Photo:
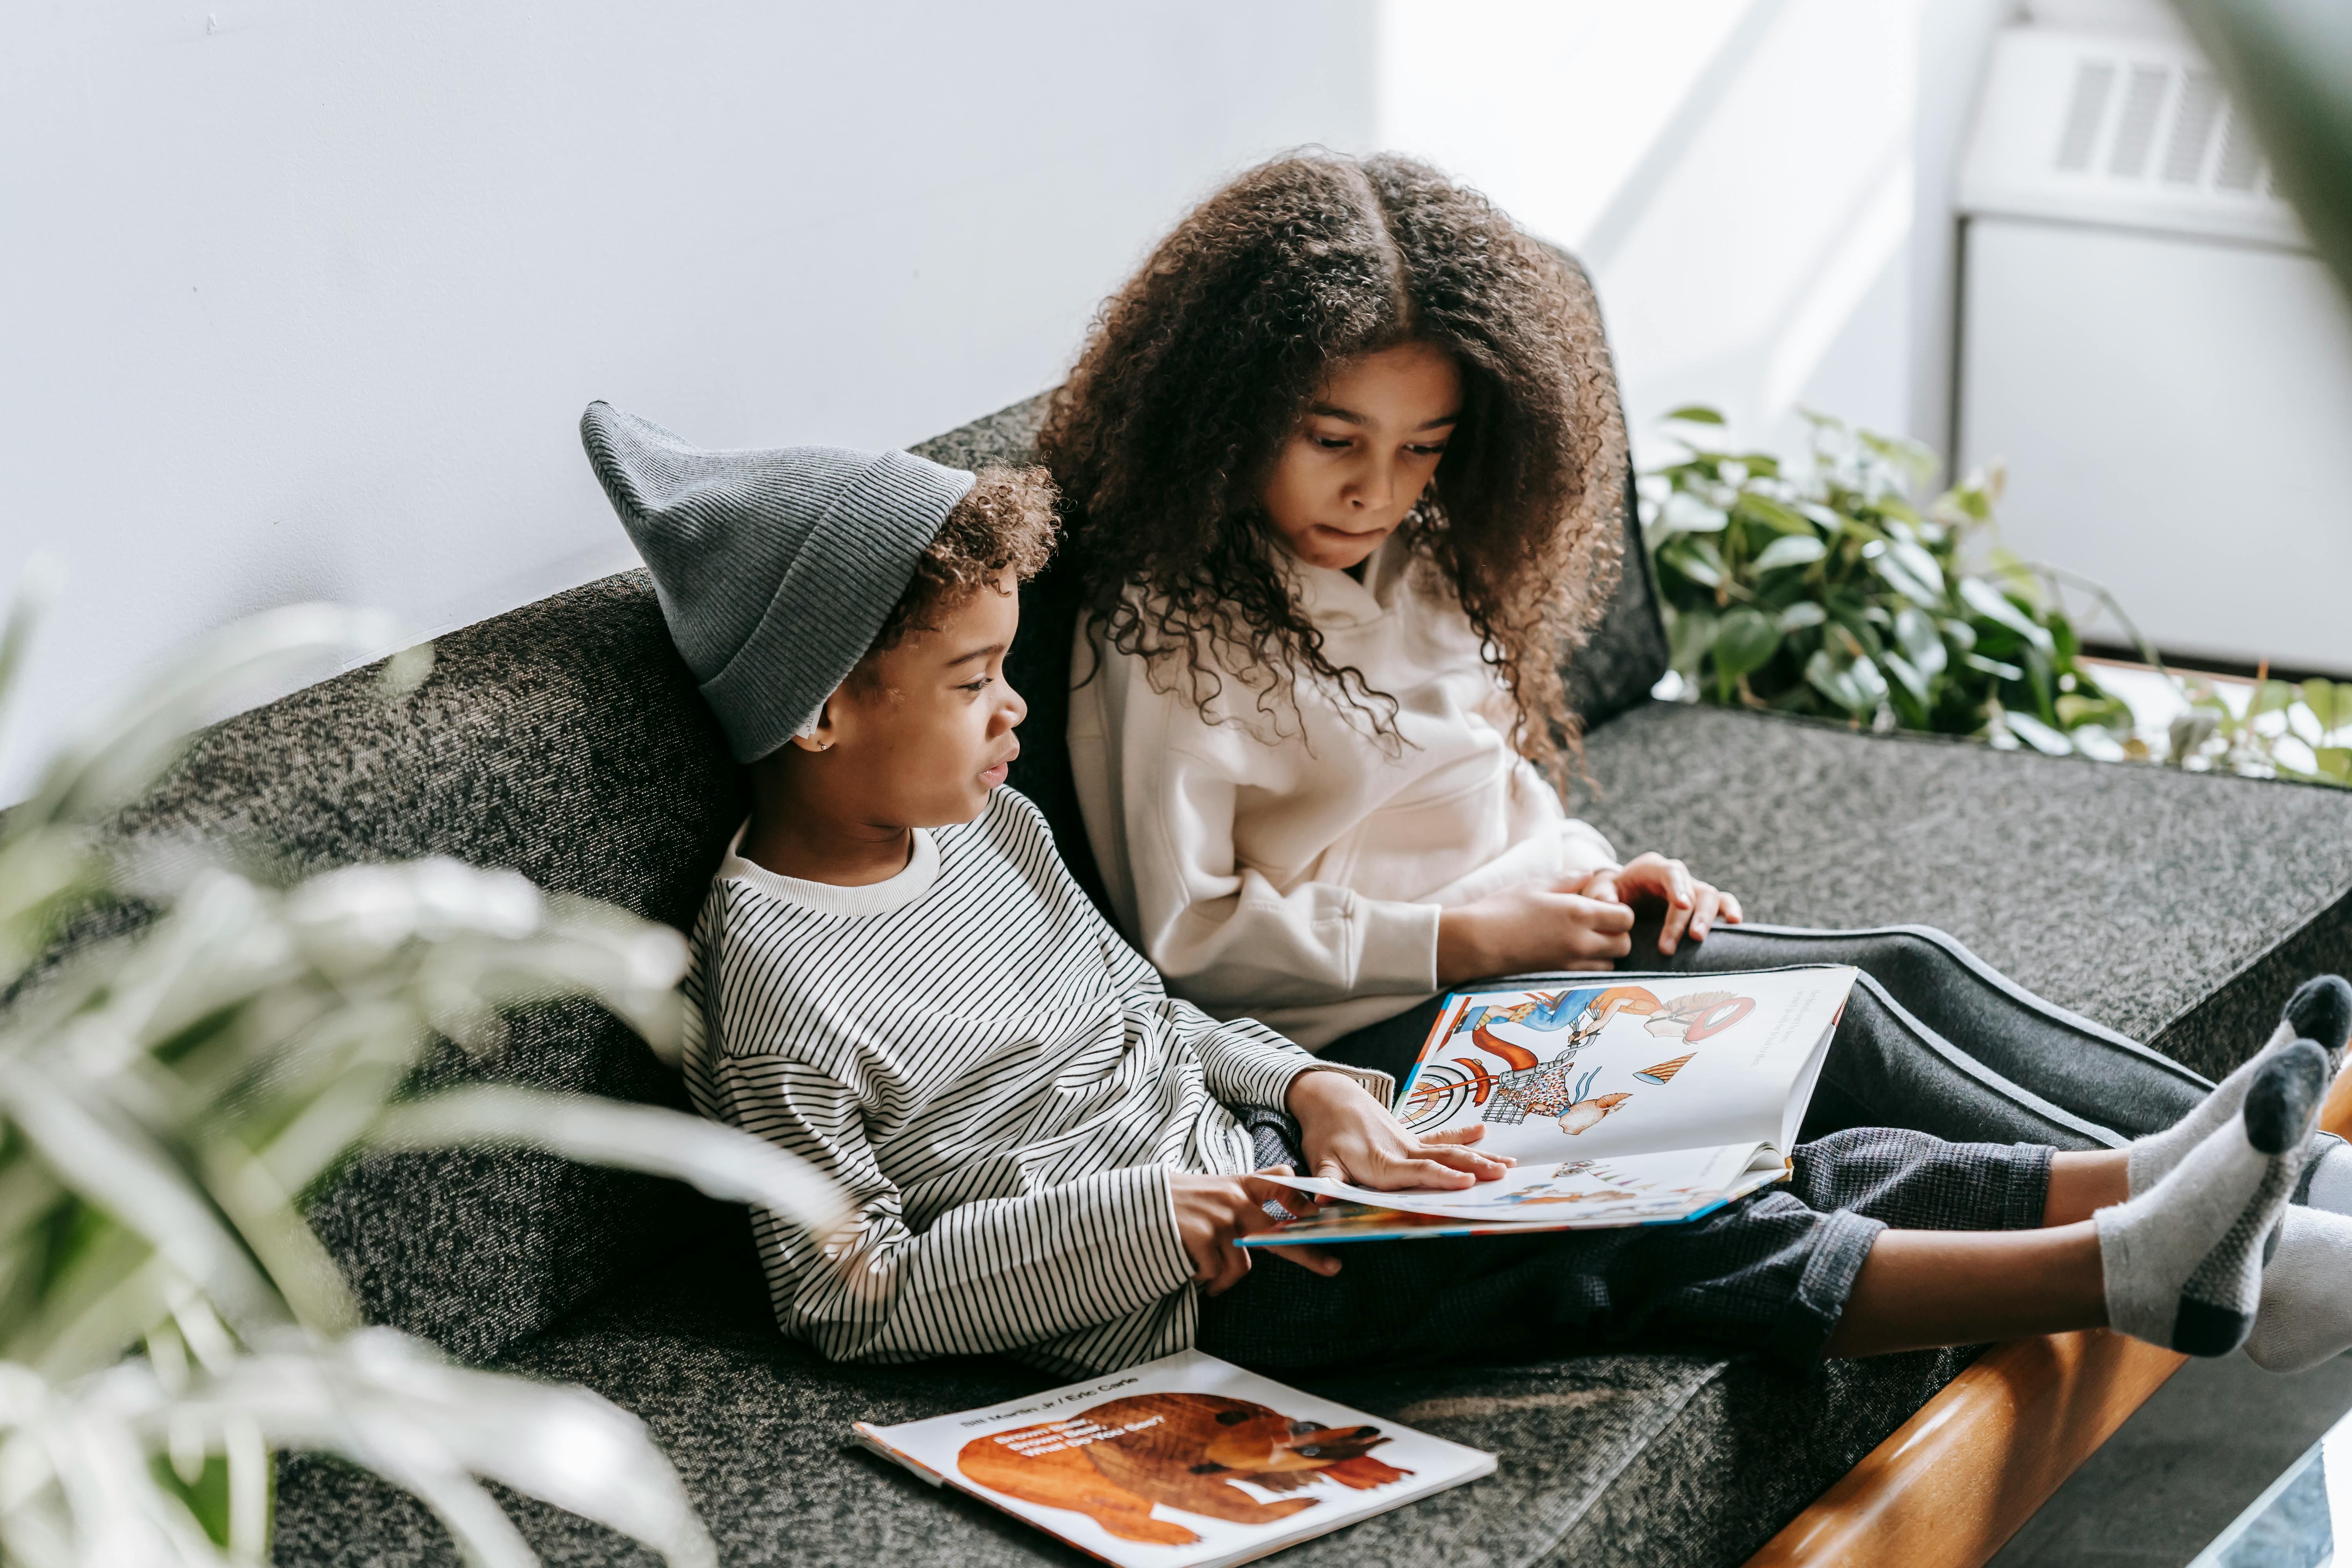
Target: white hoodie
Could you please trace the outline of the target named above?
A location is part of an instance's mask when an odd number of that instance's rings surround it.
[[[1105,649],[1094,621],[1080,621],[1067,742],[1087,830],[1121,925],[1179,994],[1219,1017],[1255,1016],[1310,1049],[1407,1009],[1435,993],[1438,912],[1502,888],[1615,864],[1614,851],[1597,829],[1567,816],[1553,788],[1509,745],[1512,700],[1451,592],[1392,538],[1367,563],[1364,580],[1286,558],[1305,617],[1323,633],[1328,660],[1397,700],[1396,737],[1379,738],[1332,693],[1306,679],[1268,716],[1245,679],[1219,668],[1223,689],[1204,712],[1192,704],[1183,664]]]

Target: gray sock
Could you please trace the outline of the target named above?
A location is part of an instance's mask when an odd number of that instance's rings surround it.
[[[2249,1085],[2263,1065],[2298,1037],[2317,1042],[2328,1054],[2329,1079],[2341,1065],[2348,1034],[2352,1036],[2352,985],[2337,975],[2322,975],[2305,981],[2283,1009],[2282,1020],[2262,1049],[2218,1085],[2211,1093],[2173,1127],[2137,1141],[2127,1151],[2128,1192],[2136,1197],[2152,1188],[2197,1145],[2236,1116]]]
[[[2329,1054],[2311,1042],[2294,1041],[2269,1055],[2245,1087],[2238,1114],[2178,1161],[2169,1173],[2145,1193],[2094,1215],[2099,1239],[2110,1322],[2120,1332],[2188,1353],[2210,1356],[2228,1353],[2246,1338],[2260,1302],[2263,1250],[2294,1188],[2303,1147],[2328,1081]]]
[[[2260,1307],[2244,1347],[2249,1358],[2266,1370],[2282,1373],[2302,1372],[2352,1348],[2352,1217],[2314,1207],[2290,1207],[2281,1220],[2279,1244],[2263,1269]]]

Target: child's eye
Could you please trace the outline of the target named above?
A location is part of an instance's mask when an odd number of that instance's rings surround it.
[[[961,685],[957,689],[976,693],[983,689],[992,682],[992,677],[983,676]]]
[[[1416,455],[1423,457],[1442,456],[1446,448],[1444,444],[1435,444],[1432,445],[1418,445],[1408,448]]]
[[[1353,444],[1349,438],[1317,436],[1312,438],[1318,447],[1328,450],[1343,450]]]

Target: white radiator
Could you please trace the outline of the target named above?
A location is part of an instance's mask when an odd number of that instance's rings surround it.
[[[1964,163],[1955,452],[1962,468],[1998,458],[2011,469],[2001,534],[2011,549],[2101,580],[2167,653],[2352,673],[2352,315],[2270,180],[2266,163],[2209,67],[2186,45],[2158,37],[2016,27],[1999,39]]]

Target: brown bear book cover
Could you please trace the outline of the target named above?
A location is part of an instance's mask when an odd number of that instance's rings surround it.
[[[888,1426],[855,1424],[860,1441],[934,1485],[950,1485],[1032,1523],[1098,1559],[1122,1565],[1209,1568],[1246,1562],[1494,1471],[1495,1456],[1350,1410],[1196,1352],[1186,1352],[1108,1375],[994,1406]]]

